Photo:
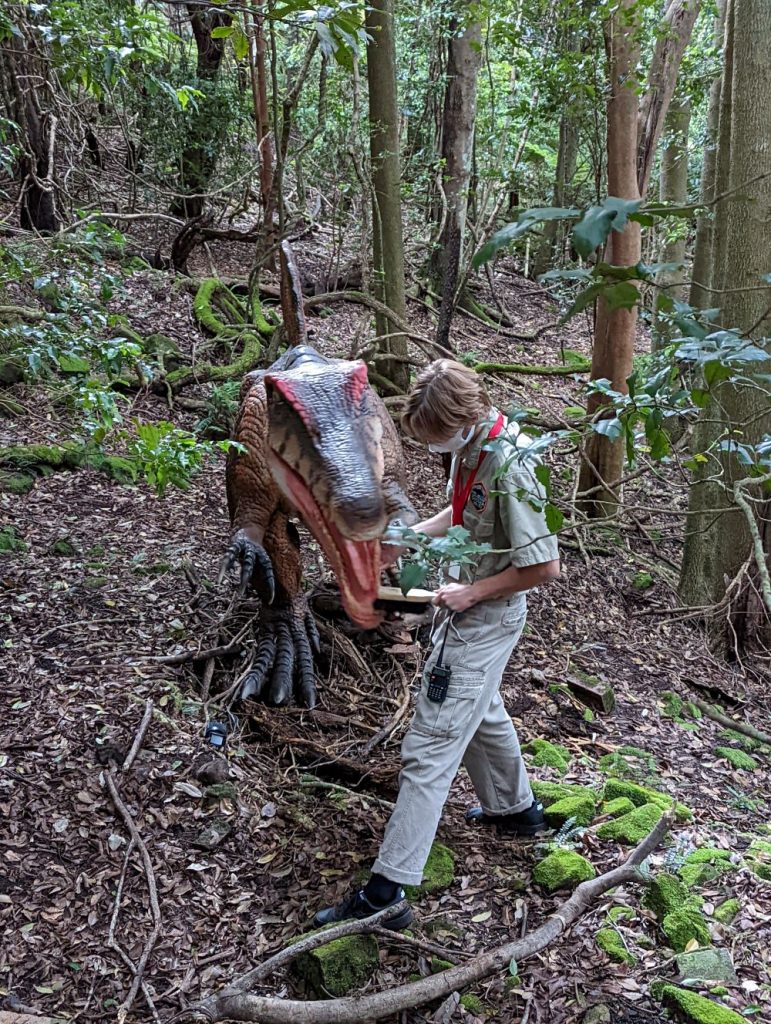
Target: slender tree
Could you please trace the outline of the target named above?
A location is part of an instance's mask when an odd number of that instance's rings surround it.
[[[439,345],[449,348],[449,331],[456,303],[459,274],[464,243],[472,167],[474,132],[476,115],[477,79],[481,55],[481,25],[473,23],[462,30],[457,16],[450,20],[447,68],[442,121],[441,150],[445,202],[441,205],[442,227],[432,275],[441,289],[441,301],[436,338]]]
[[[742,653],[761,632],[767,641],[771,616],[771,588],[767,587],[763,602],[759,597],[768,581],[768,556],[771,549],[771,511],[760,487],[746,482],[747,468],[736,456],[736,445],[751,447],[771,431],[771,402],[760,381],[751,383],[729,380],[717,385],[696,429],[693,450],[710,455],[691,493],[680,589],[684,603],[699,607],[714,605],[726,597],[729,580],[730,614],[713,620],[716,641],[727,651]],[[714,304],[720,307],[722,325],[759,339],[771,332],[771,253],[768,245],[767,222],[771,199],[771,77],[768,73],[768,55],[771,50],[771,6],[764,0],[727,0],[724,54],[718,136],[715,237],[711,276]]]
[[[373,191],[373,249],[375,295],[398,316],[404,317],[406,311],[401,202],[400,192],[399,115],[397,100],[393,0],[373,0],[366,12],[366,27],[369,38],[367,53],[370,130],[370,145]],[[405,336],[394,333],[393,327],[385,317],[377,315],[376,325],[381,351],[397,358],[383,362],[380,372],[405,392],[409,385],[409,368],[406,362],[407,348]]]

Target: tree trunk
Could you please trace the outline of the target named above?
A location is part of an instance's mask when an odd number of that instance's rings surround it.
[[[712,259],[713,235],[713,211],[708,209],[698,217],[690,289],[689,304],[700,309],[711,307],[711,300],[709,291]],[[710,88],[706,132],[700,190],[700,201],[705,204],[711,203],[715,196],[716,159],[721,98],[721,75],[717,75]],[[714,24],[715,46],[719,51],[723,44],[725,9],[725,0],[718,0],[718,15]]]
[[[373,192],[373,255],[375,296],[403,319],[406,313],[400,186],[399,121],[396,84],[393,0],[374,0],[366,11],[366,28],[369,38],[367,49],[370,133]],[[392,329],[385,317],[376,316],[376,326],[381,352],[407,359],[407,347],[405,335],[391,333]],[[403,391],[409,388],[409,366],[405,361],[389,360],[381,363],[380,372]]]
[[[481,25],[475,22],[458,35],[458,20],[452,17],[449,28],[448,61],[442,123],[442,142],[443,180],[446,202],[446,212],[431,277],[441,284],[441,297],[436,339],[438,344],[449,349],[449,333],[456,302],[456,293],[463,250],[472,162],[476,111],[477,77],[481,54]]]
[[[218,88],[219,73],[227,39],[212,38],[212,29],[231,25],[232,15],[220,9],[210,7],[199,2],[187,3],[190,22],[197,50],[197,77],[196,86],[204,95],[199,99],[197,110],[190,115],[180,166],[180,190],[183,194],[173,202],[172,212],[190,218],[199,217],[203,211],[204,200],[227,129],[227,105]]]
[[[640,196],[646,196],[657,145],[675,88],[681,60],[692,34],[694,24],[699,12],[701,0],[670,0],[662,22],[659,26],[645,94],[641,102],[638,126],[638,185]]]
[[[607,110],[608,191],[610,195],[626,199],[638,199],[637,168],[637,129],[638,105],[634,75],[639,57],[637,0],[621,0],[618,11],[606,23],[605,34],[610,89]],[[611,310],[601,297],[597,305],[591,375],[592,379],[609,378],[615,390],[627,392],[626,378],[631,374],[638,308]],[[579,478],[579,493],[600,486],[580,503],[583,511],[591,517],[606,515],[613,511],[618,503],[617,488],[608,488],[622,476],[623,448],[619,443],[610,443],[604,435],[591,433],[586,443]],[[605,252],[605,261],[616,266],[635,266],[641,259],[640,225],[629,222],[622,232],[612,231]],[[591,395],[587,411],[591,416],[605,403],[600,395]]]
[[[660,199],[662,203],[682,206],[688,202],[688,134],[691,114],[690,99],[684,96],[673,98],[666,119],[661,159],[660,182]],[[665,234],[659,256],[661,262],[683,264],[677,269],[660,271],[657,275],[656,284],[667,291],[662,294],[679,301],[685,300],[686,284],[685,267],[687,222],[680,219],[664,224],[663,230]],[[669,338],[660,332],[660,323],[657,317],[652,342],[653,352],[668,344]]]
[[[53,234],[59,229],[60,221],[56,208],[54,187],[55,165],[54,161],[57,118],[41,107],[41,98],[48,94],[44,86],[47,68],[35,52],[35,42],[28,43],[23,23],[20,35],[11,37],[0,53],[0,64],[4,80],[3,94],[8,108],[8,117],[19,125],[22,152],[15,164],[15,175],[21,188],[20,224],[22,228]]]
[[[767,229],[767,212],[771,203],[771,77],[768,73],[768,54],[771,49],[771,7],[766,0],[727,0],[724,61],[721,91],[716,192],[727,196],[717,204],[712,280],[718,291],[710,301],[721,307],[721,324],[757,338],[770,334],[771,287],[758,287],[771,269]],[[726,596],[728,582],[736,579],[750,558],[748,578],[732,591],[729,613],[713,620],[714,640],[727,653],[740,655],[757,640],[768,642],[771,608],[763,609],[757,584],[751,532],[745,514],[737,508],[732,494],[735,481],[747,477],[747,470],[729,451],[711,453],[702,474],[691,490],[680,590],[684,603],[698,607],[716,604]],[[695,431],[694,452],[705,452],[728,438],[751,447],[771,431],[768,388],[726,381],[716,386],[714,398],[704,411]],[[760,542],[768,561],[771,532],[768,527],[768,502],[755,501],[754,509]],[[770,372],[769,363],[749,366],[753,372]],[[763,496],[757,487],[749,496],[757,500]]]
[[[567,190],[571,183],[576,171],[578,151],[578,130],[573,116],[563,115],[560,120],[559,145],[552,202],[553,207],[563,207],[567,205]],[[547,271],[558,257],[565,239],[565,227],[563,222],[555,221],[547,221],[544,228],[544,236],[534,259],[533,274],[536,278]]]

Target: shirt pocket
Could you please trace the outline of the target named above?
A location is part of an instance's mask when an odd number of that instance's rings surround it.
[[[445,700],[441,704],[430,701],[427,695],[428,679],[427,674],[424,679],[418,699],[412,727],[414,731],[424,735],[446,739],[456,739],[465,735],[469,730],[483,690],[485,675],[484,671],[470,671],[453,668]]]

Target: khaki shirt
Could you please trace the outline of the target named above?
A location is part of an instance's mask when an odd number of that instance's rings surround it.
[[[504,420],[503,429],[493,442],[477,472],[463,515],[463,526],[470,531],[470,540],[479,543],[488,543],[499,552],[478,556],[477,565],[459,566],[460,570],[449,574],[465,582],[491,577],[513,565],[520,568],[559,559],[557,539],[548,529],[543,512],[535,510],[528,502],[528,496],[542,500],[545,496],[544,489],[534,476],[534,469],[541,461],[538,456],[526,453],[530,439],[520,431],[517,423]],[[498,413],[492,410],[479,437],[471,447],[453,455],[448,492],[451,499],[459,461],[461,465],[461,487],[467,481],[469,472],[473,472]]]

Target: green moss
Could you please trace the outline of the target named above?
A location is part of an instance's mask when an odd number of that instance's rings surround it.
[[[570,756],[569,751],[564,747],[542,739],[536,739],[526,744],[523,749],[526,754],[533,755],[532,762],[534,766],[555,768],[561,775],[567,773]]]
[[[35,481],[35,477],[29,473],[9,472],[0,470],[0,493],[6,493],[18,495],[22,495],[27,493],[33,488]]]
[[[77,553],[76,549],[72,543],[66,538],[59,538],[51,544],[48,550],[49,555],[61,557],[74,557]]]
[[[762,745],[758,740],[732,729],[726,729],[721,733],[719,738],[725,741],[733,744],[737,744],[745,749],[751,751],[756,750]]]
[[[611,923],[615,923],[621,920],[632,920],[637,916],[633,908],[626,906],[614,906],[608,911],[607,918]]]
[[[27,550],[28,546],[19,535],[15,527],[10,526],[0,528],[0,553],[6,553],[23,552]]]
[[[730,860],[730,851],[721,849],[704,847],[692,851],[686,858],[678,872],[685,883],[689,887],[710,882],[723,873],[735,869]]]
[[[686,704],[686,708],[688,713],[693,719],[698,720],[702,719],[703,715],[701,710],[696,704],[689,700]]]
[[[661,872],[654,877],[647,886],[643,899],[643,905],[654,912],[658,920],[662,921],[667,915],[684,907],[693,905],[693,898],[689,893],[687,888],[679,878],[672,874]]]
[[[573,819],[576,825],[583,826],[590,824],[595,812],[595,801],[593,797],[577,796],[571,796],[558,801],[550,805],[545,811],[546,822],[552,827],[559,828],[568,820]]]
[[[681,697],[672,691],[663,691],[660,695],[662,702],[662,713],[664,716],[676,719],[682,717],[683,705],[683,701]]]
[[[376,938],[371,935],[352,935],[342,937],[298,957],[295,963],[294,971],[307,981],[311,988],[320,996],[342,997],[367,982],[380,963]]]
[[[616,818],[629,813],[634,810],[635,806],[628,797],[619,797],[604,803],[601,809],[601,813]]]
[[[581,882],[596,877],[596,871],[592,864],[584,857],[572,850],[559,849],[551,853],[536,865],[533,874],[534,881],[551,892],[564,888],[573,888]]]
[[[727,760],[733,767],[743,770],[755,771],[758,767],[758,763],[753,757],[742,750],[721,746],[715,748],[714,753],[719,756]]]
[[[673,1011],[680,1019],[688,1024],[746,1024],[746,1018],[733,1011],[718,1005],[708,999],[693,992],[670,985],[666,985],[662,992],[662,1000],[665,1006]]]
[[[628,797],[637,808],[647,803],[657,804],[664,810],[669,810],[675,805],[675,816],[677,821],[687,821],[692,819],[692,812],[683,804],[677,803],[668,795],[647,787],[621,779],[611,778],[605,784],[603,796],[606,801],[621,797]]]
[[[532,781],[532,790],[535,798],[542,802],[546,808],[566,798],[577,797],[589,798],[596,802],[597,797],[594,791],[587,787],[572,784]]]
[[[701,947],[710,944],[711,938],[706,921],[700,911],[687,907],[683,907],[666,915],[662,922],[662,929],[671,947],[676,952],[683,952],[691,940],[696,940]]]
[[[218,800],[225,799],[236,800],[238,796],[238,791],[236,785],[230,782],[222,782],[220,783],[214,783],[208,786],[204,790],[204,798],[208,800]]]
[[[451,962],[435,956],[431,958],[430,967],[432,974],[436,974],[452,968],[454,966]]]
[[[716,907],[713,913],[713,917],[722,924],[729,925],[740,911],[741,907],[739,900],[735,898],[730,898]]]
[[[654,756],[642,749],[632,746],[622,746],[615,751],[600,758],[598,766],[601,771],[614,776],[633,778],[655,774],[657,768]]]
[[[98,575],[89,577],[83,580],[82,585],[86,590],[99,590],[109,585],[111,581],[109,577]]]
[[[722,985],[718,985],[710,989],[710,994],[718,996],[724,996],[729,994],[729,989]]]
[[[746,856],[747,863],[753,873],[762,880],[771,881],[771,843],[758,839],[753,841],[748,849]]]
[[[460,1005],[471,1013],[477,1016],[481,1016],[484,1012],[484,1003],[479,997],[473,994],[466,994],[460,997]]]
[[[414,900],[426,895],[446,889],[452,884],[455,876],[455,857],[453,851],[446,846],[436,841],[432,844],[423,874],[423,880],[420,886],[404,886],[407,899]]]
[[[645,804],[614,820],[600,825],[597,831],[598,838],[607,839],[612,839],[632,845],[636,845],[647,836],[665,812],[658,804]]]
[[[603,950],[610,959],[621,963],[625,963],[630,965],[636,963],[636,957],[627,950],[617,930],[613,928],[602,928],[595,934],[595,940],[599,948]]]

